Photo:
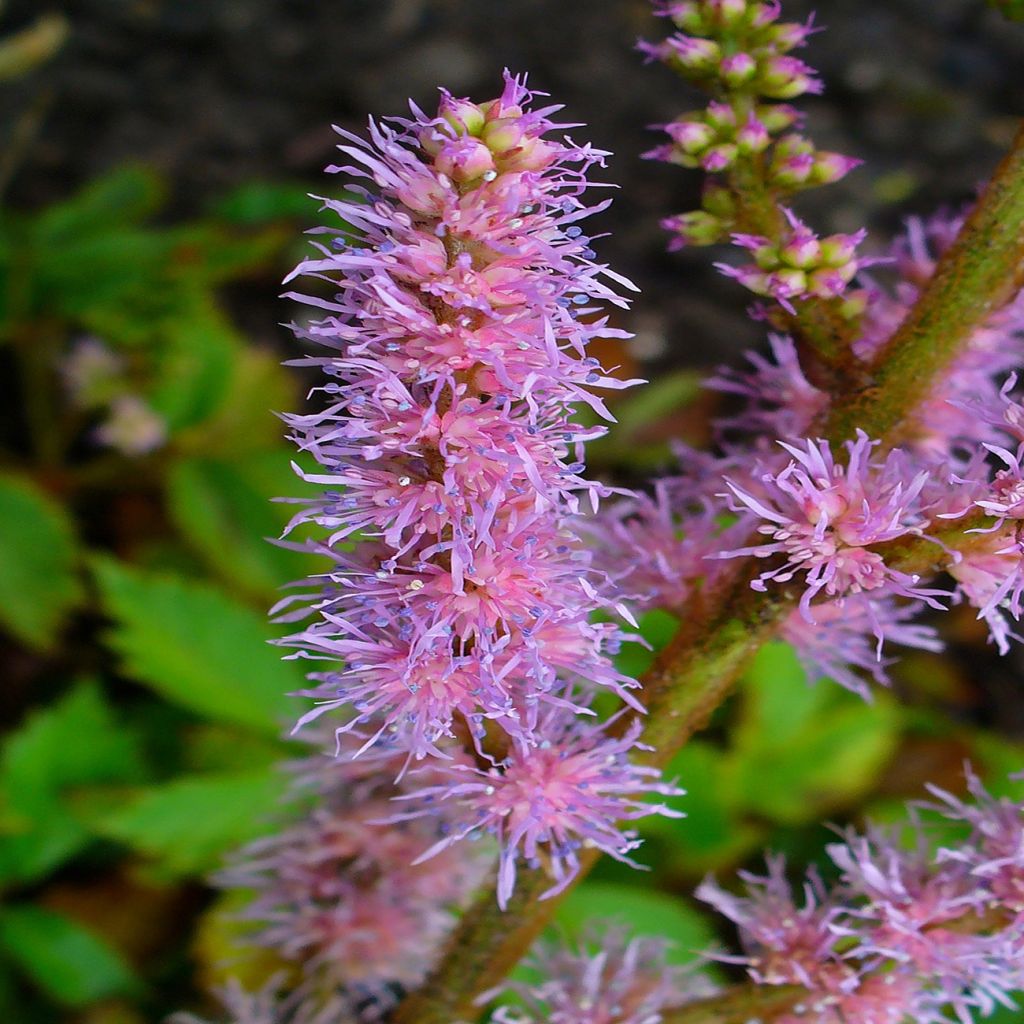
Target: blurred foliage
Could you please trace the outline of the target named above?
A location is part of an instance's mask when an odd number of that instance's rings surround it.
[[[989,6],[998,10],[1011,20],[1018,21],[1024,21],[1024,0],[988,0]]]
[[[251,183],[219,200],[200,221],[167,223],[165,182],[150,168],[125,166],[38,212],[0,210],[0,513],[0,647],[17,672],[2,705],[8,731],[0,750],[0,880],[6,898],[0,916],[0,1019],[13,1024],[84,1020],[158,1020],[183,1002],[181,984],[192,921],[204,905],[195,882],[217,867],[226,851],[258,835],[284,784],[277,766],[289,749],[280,736],[293,714],[287,694],[305,685],[302,670],[273,648],[265,611],[280,587],[310,571],[309,557],[271,544],[294,510],[270,498],[302,493],[280,422],[271,412],[297,406],[299,380],[280,366],[282,353],[244,337],[223,298],[223,285],[273,290],[292,257],[286,249],[315,208],[300,185]],[[140,920],[125,922],[122,905]]]

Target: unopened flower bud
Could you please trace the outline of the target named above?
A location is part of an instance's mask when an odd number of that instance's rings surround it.
[[[770,172],[770,176],[773,183],[784,187],[797,187],[804,184],[810,179],[814,166],[814,157],[809,153],[796,153],[774,161]]]
[[[864,237],[863,231],[852,235],[838,234],[829,236],[821,240],[821,261],[829,267],[838,267],[844,265],[854,259],[857,247]]]
[[[705,116],[708,123],[720,131],[724,132],[735,128],[737,124],[736,113],[730,104],[713,100],[706,109]]]
[[[770,136],[768,131],[760,121],[751,116],[743,127],[737,132],[736,139],[739,151],[745,155],[762,152],[767,148],[770,142]]]
[[[523,138],[522,144],[510,152],[502,154],[500,158],[502,169],[508,171],[540,171],[548,167],[557,157],[560,151],[559,147],[538,138],[527,138]]]
[[[780,53],[785,53],[793,49],[803,46],[808,38],[814,30],[810,24],[788,23],[782,23],[772,27],[769,34],[773,49]]]
[[[788,129],[800,121],[801,117],[800,111],[788,104],[764,104],[757,107],[755,113],[757,118],[772,135]]]
[[[666,41],[670,50],[670,63],[685,73],[701,75],[709,73],[716,69],[721,58],[720,45],[709,39],[696,38],[677,34]]]
[[[724,143],[711,147],[705,152],[700,161],[700,165],[707,173],[717,173],[731,166],[734,162],[738,153],[738,147],[732,143]]]
[[[810,179],[813,184],[829,184],[840,180],[864,161],[835,152],[820,151],[815,154]]]
[[[855,267],[848,265],[844,268],[822,267],[809,274],[807,280],[806,291],[813,296],[820,298],[832,298],[841,295],[855,272]]]
[[[469,136],[462,136],[446,143],[435,157],[435,166],[439,172],[445,174],[454,182],[461,183],[478,178],[490,170],[494,169],[494,161],[491,151],[484,143]]]
[[[748,14],[751,5],[745,0],[704,0],[705,18],[720,27],[731,27],[738,24]]]
[[[797,58],[782,55],[769,57],[762,65],[758,85],[763,94],[773,99],[791,99],[807,93],[820,91],[820,83],[816,80],[812,69]]]
[[[525,137],[521,119],[514,117],[501,117],[487,121],[481,132],[481,138],[488,148],[496,155],[502,154],[521,145]]]
[[[725,226],[719,218],[703,211],[694,211],[664,219],[660,226],[677,235],[683,244],[701,246],[714,244],[722,240],[725,233]]]
[[[680,149],[689,154],[698,154],[714,142],[716,138],[716,132],[711,126],[705,123],[693,120],[683,120],[674,122],[665,126],[665,130]]]
[[[773,283],[773,294],[786,298],[803,296],[807,290],[807,276],[804,271],[794,268],[782,268],[771,275]]]
[[[677,27],[684,31],[700,35],[706,31],[706,26],[700,10],[699,4],[694,0],[670,0],[663,4],[658,12],[669,17]]]
[[[791,267],[802,269],[807,269],[819,263],[822,255],[822,247],[817,238],[809,232],[805,233],[801,232],[795,236],[780,248],[779,255],[781,262]]]
[[[466,99],[455,98],[448,94],[443,94],[439,105],[438,114],[459,134],[478,135],[484,126],[485,116],[480,106]]]
[[[757,61],[748,53],[741,52],[723,58],[720,63],[720,75],[726,84],[734,88],[738,87],[753,79],[757,71]]]

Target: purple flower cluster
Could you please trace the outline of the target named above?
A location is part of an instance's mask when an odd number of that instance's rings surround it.
[[[730,396],[733,404],[715,424],[719,453],[684,453],[684,472],[655,483],[653,494],[610,503],[600,513],[598,561],[618,589],[609,592],[636,608],[684,609],[693,594],[716,584],[723,560],[756,559],[766,564],[750,584],[756,589],[799,588],[799,607],[781,624],[780,635],[794,646],[811,679],[826,676],[867,697],[870,681],[888,684],[886,643],[937,651],[942,645],[933,627],[915,622],[924,612],[963,602],[976,607],[1001,654],[1016,640],[1024,599],[1024,545],[1018,533],[1024,514],[1024,406],[1017,399],[1017,377],[1005,373],[1024,358],[1024,305],[1020,299],[991,315],[944,374],[935,392],[901,426],[899,445],[887,448],[862,432],[838,447],[816,436],[830,403],[829,395],[806,379],[794,341],[781,335],[770,336],[771,355],[749,354],[747,368],[720,370],[707,385]],[[867,281],[866,312],[853,343],[854,354],[867,368],[906,315],[962,219],[911,221],[906,235],[895,243],[883,277]],[[916,542],[935,549],[920,573],[903,571],[896,562],[900,547]],[[962,533],[954,550],[942,539],[954,526]],[[950,590],[939,571],[953,578]]]
[[[307,658],[344,665],[313,675],[316,705],[299,723],[342,709],[337,731],[362,737],[361,753],[385,739],[415,760],[436,759],[446,780],[425,785],[422,793],[464,816],[438,848],[464,836],[492,831],[502,847],[501,901],[509,897],[517,858],[546,862],[559,887],[570,879],[584,841],[622,857],[637,841],[615,823],[658,809],[635,799],[644,792],[673,792],[627,759],[639,729],[628,727],[614,735],[577,721],[600,690],[612,692],[640,712],[631,681],[610,660],[624,636],[616,622],[591,620],[607,588],[577,530],[582,510],[594,511],[611,490],[582,476],[584,444],[605,430],[581,425],[575,413],[580,404],[609,419],[597,389],[626,387],[586,352],[592,339],[626,336],[609,324],[605,305],[625,306],[613,286],[633,287],[598,261],[578,222],[607,203],[584,205],[588,169],[603,165],[604,152],[548,139],[557,107],[530,108],[534,95],[507,73],[501,97],[481,105],[443,93],[437,113],[370,124],[369,143],[343,132],[341,172],[353,179],[347,198],[323,201],[340,225],[319,230],[318,254],[295,269],[310,291],[290,295],[324,315],[294,329],[298,337],[327,351],[304,360],[325,375],[323,410],[287,417],[297,444],[323,467],[306,478],[330,489],[295,518],[329,532],[318,548],[334,560],[324,585],[280,603],[280,621],[306,621],[286,642]],[[443,747],[453,736],[476,751],[477,767],[451,762]]]
[[[968,826],[969,834],[962,845],[929,853],[925,828],[915,814],[914,842],[908,844],[900,834],[872,828],[865,834],[850,832],[827,850],[841,877],[831,890],[811,871],[797,897],[786,878],[783,859],[770,857],[765,877],[742,874],[748,894],[737,896],[707,879],[697,894],[737,924],[745,953],[738,960],[758,985],[795,985],[808,989],[808,997],[775,1021],[779,1024],[813,1020],[818,1024],[895,1024],[907,1020],[931,1024],[948,1021],[947,1008],[966,1024],[977,1014],[988,1015],[997,1005],[1014,1006],[1009,995],[1024,986],[1024,804],[991,797],[969,771],[970,804],[934,789],[940,803],[921,808]]]

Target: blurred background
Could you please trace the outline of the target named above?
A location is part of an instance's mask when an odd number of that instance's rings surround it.
[[[665,464],[670,437],[700,443],[716,400],[697,387],[701,372],[760,340],[738,288],[712,271],[707,251],[666,255],[658,218],[694,206],[699,176],[638,158],[655,138],[647,129],[698,103],[663,66],[642,67],[634,41],[664,33],[644,0],[311,0],[0,0],[0,724],[0,1019],[6,1024],[141,1024],[203,1000],[232,970],[257,985],[273,967],[243,954],[231,910],[204,882],[226,851],[266,830],[281,783],[275,765],[289,750],[278,735],[295,710],[284,694],[302,686],[301,671],[269,646],[265,612],[282,584],[315,569],[299,555],[266,544],[289,517],[269,496],[302,494],[274,410],[301,409],[306,381],[278,364],[295,354],[278,282],[305,250],[300,232],[318,221],[315,195],[341,188],[319,170],[333,158],[331,123],[358,130],[367,115],[402,112],[408,96],[429,107],[438,83],[481,100],[495,94],[505,65],[564,102],[576,136],[615,152],[605,177],[622,188],[602,223],[601,255],[643,289],[624,325],[638,338],[604,357],[656,383],[619,401],[617,435],[594,446],[593,471],[629,483]],[[952,655],[912,654],[899,669],[898,695],[867,705],[828,683],[809,689],[787,648],[769,647],[713,728],[685,750],[674,769],[689,790],[687,821],[652,823],[646,857],[656,874],[637,878],[605,864],[561,915],[569,929],[587,912],[615,908],[639,928],[676,937],[683,955],[713,939],[715,926],[686,899],[703,871],[730,872],[766,844],[815,861],[828,834],[819,822],[890,816],[929,779],[957,789],[961,763],[970,756],[993,782],[1024,763],[1024,706],[1019,655],[997,659],[968,611],[952,618]],[[809,60],[822,70],[828,92],[805,105],[818,144],[864,158],[868,165],[800,206],[818,228],[847,231],[867,223],[879,252],[906,216],[964,203],[993,166],[1024,108],[1024,26],[1011,26],[977,0],[821,0]],[[671,618],[653,613],[643,627],[655,646],[672,632]],[[637,647],[623,654],[629,671],[641,671],[649,655]],[[788,0],[786,14],[805,18],[811,5]]]

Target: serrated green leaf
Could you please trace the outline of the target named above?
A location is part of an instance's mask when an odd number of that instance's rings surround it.
[[[22,971],[55,1000],[72,1007],[80,1007],[104,998],[137,990],[138,983],[121,957],[102,940],[69,918],[38,906],[8,906],[0,912],[0,946]]]
[[[96,559],[94,566],[105,609],[116,625],[110,636],[111,646],[121,655],[126,672],[168,699],[205,717],[246,726],[274,736],[295,714],[296,708],[286,695],[306,685],[301,671],[295,663],[282,661],[276,651],[266,644],[272,633],[264,618],[213,587],[177,577],[145,573],[110,559]]]
[[[28,882],[44,876],[73,855],[88,841],[89,836],[70,811],[64,797],[68,788],[108,782],[140,783],[144,778],[144,767],[135,737],[118,723],[95,682],[83,682],[53,705],[32,715],[21,727],[7,738],[0,754],[0,881]]]
[[[0,521],[4,524],[0,534],[0,623],[23,642],[39,648],[49,648],[54,642],[63,619],[80,597],[81,589],[76,572],[76,543],[71,523],[64,509],[27,480],[11,475],[0,475]]]
[[[101,835],[124,843],[156,860],[162,869],[175,876],[200,875],[219,866],[225,853],[264,833],[267,829],[267,820],[286,784],[280,773],[268,767],[250,772],[180,778],[170,783],[142,791],[128,798],[126,804],[92,821],[92,827]]]
[[[658,892],[636,886],[586,880],[567,895],[559,908],[556,921],[570,936],[577,937],[585,934],[587,926],[596,918],[625,924],[635,935],[658,936],[670,940],[672,947],[669,960],[674,963],[690,963],[713,943],[714,935],[707,918],[692,906],[666,892]]]
[[[170,514],[181,534],[219,575],[245,592],[263,599],[270,599],[278,588],[315,570],[308,556],[273,545],[268,538],[278,537],[295,507],[272,502],[270,498],[296,492],[303,487],[291,469],[284,449],[249,454],[233,460],[204,458],[184,459],[172,467],[167,481]]]

